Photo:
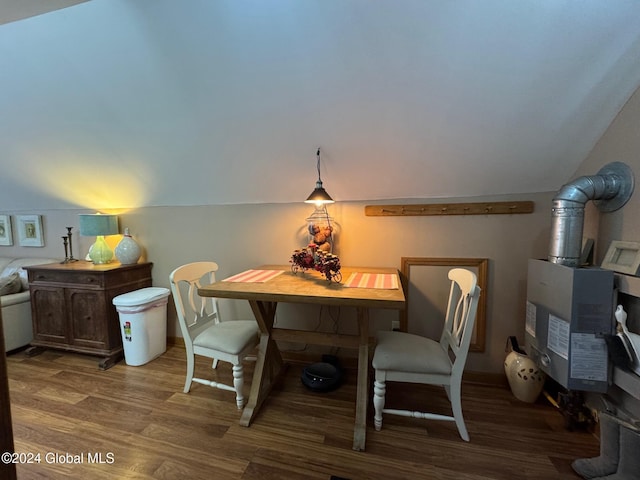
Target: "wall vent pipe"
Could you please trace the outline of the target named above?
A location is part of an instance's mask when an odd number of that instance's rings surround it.
[[[584,222],[584,211],[586,202],[592,199],[598,209],[602,212],[611,212],[619,209],[628,201],[634,191],[634,179],[633,172],[626,164],[619,162],[614,162],[604,166],[596,175],[580,177],[565,185],[558,191],[553,199],[552,216],[552,227],[548,261],[572,267],[579,267],[582,247],[582,241]]]

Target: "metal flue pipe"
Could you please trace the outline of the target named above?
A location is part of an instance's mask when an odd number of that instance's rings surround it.
[[[610,212],[619,209],[627,202],[633,192],[634,186],[634,179],[632,171],[626,164],[619,162],[613,162],[602,168],[596,175],[580,177],[565,185],[559,190],[553,199],[552,216],[552,227],[548,261],[572,267],[579,267],[582,247],[582,241],[584,222],[584,210],[587,201],[592,200],[601,212]]]

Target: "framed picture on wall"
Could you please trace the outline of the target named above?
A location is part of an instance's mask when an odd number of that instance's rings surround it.
[[[40,247],[44,246],[42,223],[42,219],[40,215],[16,215],[18,234],[19,241],[19,245],[25,247]]]
[[[0,215],[0,246],[9,246],[13,245],[12,229],[11,226],[10,216],[6,215]]]

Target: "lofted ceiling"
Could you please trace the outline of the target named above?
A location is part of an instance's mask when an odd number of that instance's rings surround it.
[[[27,18],[81,3],[88,0],[0,0],[0,24],[2,24]]]
[[[316,148],[321,148],[323,186],[338,201],[475,196],[555,191],[570,178],[640,83],[640,2],[633,0],[481,0],[128,0],[93,0],[34,16],[37,11],[7,19],[0,26],[0,210],[196,205],[302,201],[313,190],[316,178]]]

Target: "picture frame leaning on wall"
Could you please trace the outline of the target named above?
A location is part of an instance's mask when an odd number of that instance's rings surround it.
[[[474,352],[484,352],[486,339],[486,309],[488,293],[488,258],[445,258],[401,257],[401,276],[407,302],[407,308],[402,312],[400,320],[400,330],[406,332],[412,330],[409,324],[413,323],[413,332],[422,335],[438,339],[443,326],[437,322],[444,321],[445,312],[450,288],[450,282],[447,278],[448,272],[451,268],[465,268],[474,272],[477,276],[477,285],[482,289],[478,305],[476,321],[469,351]],[[437,313],[438,308],[443,310]]]

